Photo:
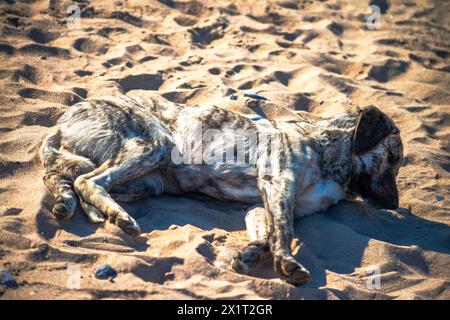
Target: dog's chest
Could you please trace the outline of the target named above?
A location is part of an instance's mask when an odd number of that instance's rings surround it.
[[[343,187],[334,181],[326,179],[318,181],[303,192],[298,194],[296,198],[295,213],[296,216],[299,217],[305,216],[313,213],[322,211],[326,209],[332,205],[345,198],[345,191]]]

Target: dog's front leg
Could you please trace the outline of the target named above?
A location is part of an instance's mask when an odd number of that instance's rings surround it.
[[[264,204],[266,211],[269,236],[269,246],[274,259],[274,269],[280,278],[293,285],[298,285],[306,283],[310,277],[309,272],[300,264],[296,261],[291,252],[291,244],[293,237],[293,206],[295,198],[296,186],[297,182],[295,176],[292,172],[282,172],[276,176],[266,175],[258,179],[258,185]]]

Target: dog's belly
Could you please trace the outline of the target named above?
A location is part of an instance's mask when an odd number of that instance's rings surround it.
[[[219,200],[234,201],[249,203],[254,203],[260,201],[260,196],[256,182],[256,170],[248,165],[243,167],[230,165],[210,166],[206,165],[184,165],[173,167],[166,171],[166,179],[170,176],[169,180],[176,181],[178,190],[166,190],[172,193],[196,192],[205,194]],[[175,184],[173,183],[166,183],[166,186]]]
[[[345,192],[344,188],[332,180],[322,180],[307,189],[304,193],[298,195],[296,199],[295,212],[295,217],[300,217],[308,215],[313,213],[322,211],[326,209],[332,205],[345,198]]]
[[[232,201],[236,201],[246,203],[255,203],[260,201],[260,196],[255,184],[247,184],[240,186],[232,185],[222,181],[220,181],[213,186],[212,188],[209,186],[199,188],[198,191],[220,200]]]

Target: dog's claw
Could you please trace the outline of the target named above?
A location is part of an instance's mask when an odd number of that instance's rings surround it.
[[[274,257],[274,266],[275,272],[279,275],[281,279],[292,285],[296,286],[304,284],[310,279],[310,272],[299,263],[291,256],[282,256],[280,257]]]
[[[142,233],[138,224],[131,216],[127,215],[119,215],[116,219],[115,224],[125,232],[133,236],[138,236]]]

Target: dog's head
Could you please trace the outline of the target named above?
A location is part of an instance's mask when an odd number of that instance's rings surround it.
[[[391,118],[374,106],[369,106],[360,111],[358,120],[353,135],[353,156],[355,164],[355,174],[351,181],[349,186],[351,191],[357,193],[367,202],[386,209],[396,209],[399,205],[399,200],[398,191],[396,183],[396,177],[403,161],[403,147],[399,130],[395,125]]]

